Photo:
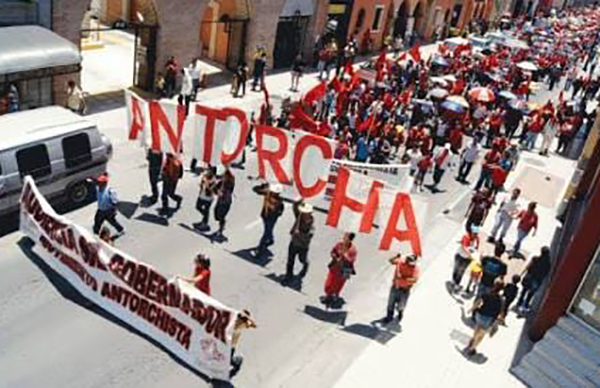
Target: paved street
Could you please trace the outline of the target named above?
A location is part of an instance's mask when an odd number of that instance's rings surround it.
[[[454,344],[446,331],[414,342],[423,321],[445,320],[448,308],[438,309],[438,305],[456,309],[446,293],[441,297],[431,290],[443,289],[442,274],[451,267],[448,252],[454,252],[461,219],[470,198],[470,188],[459,184],[447,173],[441,185],[444,192],[434,195],[427,192],[417,195],[427,200],[429,207],[426,223],[420,225],[425,253],[422,263],[424,278],[406,315],[416,314],[401,332],[381,332],[370,324],[384,313],[391,272],[387,259],[391,254],[378,252],[374,237],[359,236],[357,274],[343,291],[347,304],[340,313],[326,314],[319,303],[329,259],[329,250],[342,233],[324,225],[324,214],[316,213],[317,232],[309,254],[311,266],[301,290],[283,287],[277,280],[284,270],[293,215],[289,203],[276,228],[276,241],[271,262],[258,262],[247,254],[247,249],[257,246],[262,230],[259,214],[262,198],[252,192],[255,155],[251,153],[245,170],[235,170],[237,185],[227,231],[228,241],[219,243],[192,230],[190,226],[201,218],[194,206],[198,189],[198,177],[187,172],[177,191],[184,197],[182,209],[168,220],[158,216],[157,206],[146,208],[140,205],[141,196],[149,193],[144,150],[126,140],[124,107],[88,116],[113,142],[115,156],[109,167],[112,183],[124,204],[122,219],[128,233],[116,242],[118,247],[167,274],[190,274],[193,268],[193,257],[201,250],[212,257],[212,294],[219,300],[235,308],[251,310],[258,324],[257,330],[245,332],[239,350],[246,356],[243,368],[233,382],[236,387],[332,387],[344,377],[343,387],[365,387],[371,379],[357,381],[344,373],[355,364],[364,378],[369,371],[361,358],[373,353],[373,347],[386,343],[404,357],[394,368],[408,372],[418,370],[410,362],[410,354],[395,342],[402,339],[407,346],[417,347],[430,341],[447,341],[444,346],[453,348]],[[145,387],[202,387],[208,384],[156,346],[97,309],[86,309],[60,279],[43,266],[38,259],[19,244],[23,235],[13,231],[0,239],[0,387]],[[530,169],[539,168],[547,172],[552,165],[553,195],[544,199],[544,221],[551,229],[552,212],[572,170],[572,162],[553,164],[536,156],[523,154],[523,166],[513,179],[523,179],[522,185],[536,187],[526,198],[541,194],[537,179],[546,182],[545,175],[538,177]],[[258,108],[263,94],[250,92],[245,99],[232,99],[228,85],[201,92],[198,102],[216,106],[236,105],[249,112]],[[289,73],[269,76],[267,82],[275,102],[288,92]],[[95,204],[67,214],[77,223],[91,227]],[[302,80],[304,90],[317,83],[310,74]],[[447,386],[464,386],[464,380],[458,379]],[[439,311],[435,316],[416,313],[420,311]],[[525,251],[531,251],[538,246],[525,244]],[[544,101],[549,95],[543,90],[539,98]],[[416,360],[426,363],[429,359],[422,355]],[[456,328],[470,335],[466,327]],[[540,233],[539,241],[549,233]],[[387,386],[378,382],[372,386]],[[474,170],[471,179],[479,174]]]

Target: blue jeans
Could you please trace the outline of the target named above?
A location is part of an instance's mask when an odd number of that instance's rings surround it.
[[[527,135],[525,143],[525,145],[528,150],[532,150],[535,146],[539,133],[532,132],[528,132]]]
[[[519,252],[523,241],[528,235],[529,233],[529,231],[525,231],[520,228],[518,228],[517,231],[517,239],[513,250],[515,254],[516,253]]]
[[[265,250],[266,248],[274,243],[273,231],[276,224],[277,220],[263,220],[263,224],[264,228],[263,234],[260,240],[258,248],[260,250]]]
[[[523,287],[516,307],[523,307],[527,309],[529,308],[531,300],[539,288],[541,284],[540,280],[536,279],[526,276],[523,282]]]

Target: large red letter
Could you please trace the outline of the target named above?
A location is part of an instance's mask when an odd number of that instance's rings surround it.
[[[131,93],[129,97],[130,103],[130,107],[127,107],[131,110],[128,113],[130,120],[129,136],[129,140],[136,140],[141,132],[143,132],[145,121],[141,105],[147,103],[144,101],[140,101],[137,97],[132,94]]]
[[[421,246],[419,234],[411,200],[409,195],[404,193],[397,193],[395,201],[392,210],[390,214],[384,234],[380,243],[379,249],[384,250],[389,250],[393,239],[397,239],[401,242],[406,241],[410,242],[413,253],[418,256],[421,256]],[[404,215],[404,217],[407,228],[406,230],[398,230],[397,226],[401,215]]]
[[[302,158],[304,153],[304,150],[310,146],[315,146],[320,149],[324,159],[328,160],[333,158],[333,151],[331,146],[324,138],[307,134],[301,138],[299,142],[296,145],[294,153],[293,166],[294,181],[302,198],[309,198],[318,195],[321,191],[325,189],[327,182],[319,178],[314,185],[310,187],[305,187],[302,182],[301,177]]]
[[[291,183],[289,178],[285,171],[281,165],[280,161],[285,158],[288,151],[288,139],[285,133],[280,129],[268,126],[258,125],[256,128],[257,152],[258,157],[259,177],[265,179],[266,179],[266,175],[265,162],[269,162],[270,165],[280,183],[285,184]],[[270,136],[278,140],[279,146],[276,151],[265,150],[264,145],[264,136]]]
[[[222,152],[221,157],[221,162],[225,165],[229,164],[239,157],[243,150],[246,144],[249,133],[249,127],[247,118],[245,112],[238,109],[230,108],[224,108],[223,112],[226,118],[234,116],[239,121],[240,125],[240,134],[237,145],[234,151],[230,154],[228,154],[224,151]]]
[[[150,101],[150,115],[152,138],[152,143],[151,148],[156,151],[179,153],[181,150],[181,141],[183,129],[186,117],[185,112],[185,107],[180,105],[175,106],[177,119],[176,128],[176,133],[160,103],[156,101]],[[171,150],[162,150],[162,144],[161,127],[166,133],[171,146]]]
[[[337,179],[326,224],[333,227],[337,227],[341,214],[342,208],[347,207],[352,211],[356,213],[362,213],[362,217],[359,232],[364,233],[370,233],[379,205],[379,190],[383,187],[383,183],[377,181],[373,181],[369,193],[367,203],[363,204],[347,196],[347,189],[350,173],[348,169],[341,167],[338,172]]]
[[[200,105],[196,105],[196,114],[206,116],[206,122],[204,136],[204,147],[202,161],[207,164],[212,164],[212,154],[214,146],[215,128],[215,124],[216,120],[224,120],[225,116],[220,109],[215,109]]]

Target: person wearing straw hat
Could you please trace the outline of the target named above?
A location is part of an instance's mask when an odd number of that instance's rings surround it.
[[[299,275],[300,278],[304,278],[308,270],[309,265],[308,258],[308,252],[310,244],[315,232],[313,212],[313,206],[301,200],[294,204],[294,211],[296,218],[294,225],[290,231],[291,237],[288,249],[288,256],[286,269],[285,282],[291,281],[294,276],[294,267],[297,256],[302,265],[302,269]]]
[[[268,189],[264,197],[263,206],[261,212],[261,218],[263,222],[264,231],[258,246],[256,249],[256,255],[259,256],[265,253],[266,249],[270,246],[274,244],[274,239],[273,230],[278,220],[284,212],[284,205],[281,196],[283,189],[282,185],[278,183],[273,184],[269,184]]]

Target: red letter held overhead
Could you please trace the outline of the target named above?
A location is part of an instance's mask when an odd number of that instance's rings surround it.
[[[276,176],[278,181],[283,184],[290,184],[291,182],[285,171],[281,165],[280,161],[285,158],[288,151],[288,140],[286,134],[280,129],[268,126],[258,125],[256,128],[257,152],[258,157],[259,177],[265,179],[266,175],[265,162],[269,163]],[[277,139],[279,146],[276,151],[265,150],[264,145],[264,136],[270,136]]]
[[[196,114],[201,115],[206,117],[206,122],[205,127],[204,138],[203,163],[211,164],[215,133],[215,124],[217,120],[225,120],[226,117],[223,111],[219,109],[215,109],[200,105],[196,105]]]
[[[410,242],[413,253],[418,256],[421,256],[421,246],[418,229],[410,196],[404,193],[397,193],[393,207],[388,220],[387,224],[379,249],[384,250],[389,250],[393,239],[396,239],[401,242],[406,241]],[[406,230],[398,230],[397,227],[401,215],[403,214],[407,228]]]
[[[242,110],[231,108],[224,108],[222,111],[226,120],[230,117],[235,117],[239,121],[240,125],[240,134],[237,145],[232,154],[227,154],[224,150],[221,155],[221,161],[225,166],[231,163],[240,156],[246,144],[247,138],[249,134],[249,128],[248,121],[246,115]]]
[[[131,96],[131,113],[132,121],[131,126],[129,130],[129,140],[134,140],[138,139],[139,134],[143,131],[144,125],[144,116],[143,116],[141,104],[146,102],[141,102],[139,99],[132,95]]]
[[[160,103],[156,101],[151,101],[149,106],[150,110],[150,115],[152,139],[151,149],[159,151],[170,152],[162,149],[161,130],[165,130],[171,145],[171,151],[175,153],[179,153],[181,149],[181,142],[182,134],[186,117],[185,112],[185,107],[180,105],[175,106],[177,114],[176,133]]]
[[[347,189],[350,173],[348,169],[341,167],[338,172],[337,179],[326,224],[333,227],[337,227],[341,214],[342,208],[346,207],[355,213],[363,213],[359,230],[360,233],[370,233],[376,216],[379,204],[379,190],[383,187],[383,183],[377,181],[373,181],[369,193],[368,199],[366,204],[361,203],[347,196]]]
[[[301,177],[301,173],[302,159],[305,149],[311,146],[314,146],[320,149],[325,160],[332,159],[333,157],[333,151],[331,146],[324,138],[312,135],[307,135],[302,137],[296,145],[294,154],[293,165],[294,182],[302,198],[308,198],[316,196],[325,189],[327,182],[319,178],[314,185],[310,187],[305,187],[302,182]]]

